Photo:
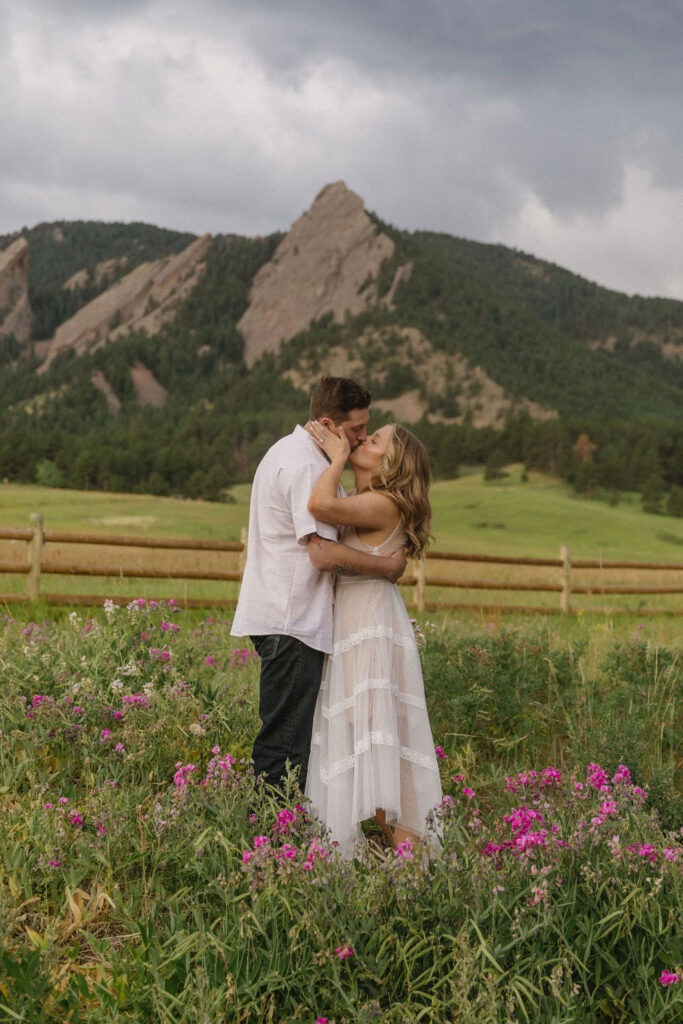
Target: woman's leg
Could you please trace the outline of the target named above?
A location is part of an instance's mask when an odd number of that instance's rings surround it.
[[[397,823],[393,828],[394,845],[396,846],[400,843],[403,843],[409,841],[414,844],[420,841],[420,837],[417,833]]]

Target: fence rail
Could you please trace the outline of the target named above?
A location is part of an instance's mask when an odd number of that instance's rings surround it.
[[[573,595],[683,595],[683,563],[647,562],[628,560],[572,559],[568,546],[561,546],[559,558],[548,558],[479,554],[459,552],[428,552],[425,559],[411,561],[399,585],[413,588],[411,606],[419,610],[455,610],[470,609],[501,612],[571,613]],[[94,605],[103,603],[110,595],[66,594],[46,592],[43,587],[43,576],[65,576],[161,580],[182,580],[241,583],[246,560],[247,530],[242,529],[240,543],[172,538],[157,538],[81,533],[45,529],[42,514],[32,514],[30,528],[0,528],[0,541],[24,542],[27,546],[27,561],[0,559],[0,574],[19,574],[27,577],[24,594],[0,594],[0,603],[35,601],[39,599],[54,605]],[[152,554],[157,551],[232,553],[238,555],[236,567],[228,569],[202,569],[178,567],[115,565],[45,556],[46,545],[118,547],[146,549]],[[559,594],[558,604],[531,607],[504,603],[486,604],[472,600],[456,603],[427,599],[427,588]],[[430,574],[429,565],[435,562],[457,568],[461,562],[484,567],[509,566],[518,569],[533,567],[560,570],[556,579],[498,579],[482,576]],[[625,569],[634,575],[646,570],[681,574],[680,579],[670,583],[605,582],[603,574]],[[616,613],[635,612],[642,614],[683,614],[683,601],[666,608],[585,608],[581,610]],[[233,607],[236,598],[186,598],[177,602],[185,606]],[[578,582],[571,575],[578,570],[599,570],[601,579]]]

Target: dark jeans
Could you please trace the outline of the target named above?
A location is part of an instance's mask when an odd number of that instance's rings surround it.
[[[250,637],[261,660],[260,681],[259,714],[262,724],[253,746],[254,769],[256,776],[265,775],[265,782],[277,786],[286,774],[286,761],[299,770],[299,786],[303,792],[306,784],[314,712],[321,681],[324,654],[307,646],[301,641],[286,635],[274,634]]]

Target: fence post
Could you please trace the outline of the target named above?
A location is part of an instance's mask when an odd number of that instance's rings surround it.
[[[424,557],[413,559],[411,567],[414,571],[416,582],[413,592],[413,603],[419,611],[423,611],[425,606],[425,589],[426,563]]]
[[[241,577],[238,586],[238,598],[240,593],[246,564],[248,540],[248,530],[245,526],[241,528],[240,538],[243,548],[239,556],[238,567]]]
[[[562,614],[569,614],[571,610],[571,558],[569,546],[562,545],[560,549],[560,557],[562,562],[561,577],[560,581],[562,588],[560,596],[561,610]]]
[[[44,521],[41,513],[33,513],[30,517],[30,523],[32,534],[29,544],[28,554],[30,569],[27,578],[26,592],[29,601],[38,601],[40,594],[40,589],[42,562],[42,555],[44,540]]]

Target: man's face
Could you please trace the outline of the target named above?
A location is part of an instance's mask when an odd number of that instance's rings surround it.
[[[343,421],[340,426],[346,435],[352,452],[367,440],[367,433],[366,429],[369,418],[369,411],[366,407],[365,409],[352,409],[348,414],[348,418]]]

